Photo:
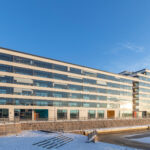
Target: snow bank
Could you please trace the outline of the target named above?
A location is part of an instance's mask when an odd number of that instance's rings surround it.
[[[44,148],[32,145],[33,143],[41,141],[58,135],[60,133],[46,133],[38,131],[25,131],[21,133],[22,134],[12,136],[0,137],[0,150],[46,150]],[[87,139],[87,137],[82,135],[69,133],[63,133],[64,136],[69,136],[67,137],[73,138],[73,141],[57,149],[60,150],[135,150],[135,149],[127,147],[120,146],[116,145],[99,142],[95,143],[86,143]]]

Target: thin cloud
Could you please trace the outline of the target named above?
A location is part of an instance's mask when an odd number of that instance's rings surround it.
[[[142,46],[140,46],[130,42],[125,42],[127,43],[117,43],[116,47],[114,48],[113,48],[112,52],[117,54],[118,52],[123,51],[128,51],[137,53],[141,53],[145,51],[145,48]]]

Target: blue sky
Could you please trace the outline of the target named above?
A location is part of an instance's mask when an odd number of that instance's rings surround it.
[[[133,71],[144,68],[150,68],[150,0],[23,0],[25,1],[17,0],[0,0],[0,46],[47,57],[60,60],[91,67],[103,70],[117,73],[126,70]]]

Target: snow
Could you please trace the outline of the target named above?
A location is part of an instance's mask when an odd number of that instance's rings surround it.
[[[150,144],[150,137],[142,137],[144,138],[132,139],[133,140],[138,142]]]
[[[58,136],[59,133],[46,133],[38,131],[25,131],[18,135],[14,135],[10,136],[0,137],[0,150],[46,150],[46,148],[43,148],[32,144],[40,141],[48,139],[55,136]],[[58,148],[60,150],[101,150],[135,150],[137,149],[127,147],[119,146],[117,145],[100,142],[94,143],[87,143],[87,137],[82,135],[70,133],[63,133],[63,135],[68,137],[73,138],[73,141]]]

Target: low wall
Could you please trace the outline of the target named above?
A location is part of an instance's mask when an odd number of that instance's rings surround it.
[[[82,130],[98,128],[105,128],[116,127],[131,126],[142,125],[146,125],[150,124],[150,119],[125,119],[119,120],[119,119],[117,120],[99,120],[81,121],[68,121],[50,122],[31,122],[21,123],[21,129],[24,130],[44,130],[53,131],[60,130],[67,131],[78,130]]]
[[[109,120],[98,120],[80,121],[62,121],[52,122],[48,121],[32,122],[23,122],[11,124],[6,124],[0,125],[0,135],[13,134],[15,134],[20,132],[23,130],[39,130],[56,131],[61,131],[59,130],[68,131],[75,131],[79,130],[81,131],[89,129],[104,128],[118,127],[133,126],[146,125],[150,125],[150,119],[146,119],[127,119]]]
[[[13,134],[17,134],[21,132],[22,131],[21,128],[21,124],[19,123],[10,123],[8,124],[0,124],[0,136],[3,136]]]

